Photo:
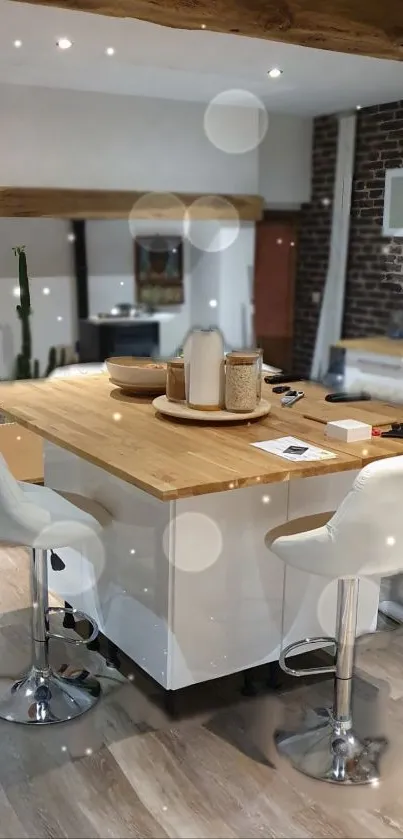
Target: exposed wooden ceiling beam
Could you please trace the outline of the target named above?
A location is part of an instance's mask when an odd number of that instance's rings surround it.
[[[241,221],[257,221],[263,217],[263,199],[257,195],[212,195],[184,193],[148,193],[144,192],[41,188],[0,187],[0,217],[43,217],[77,219],[172,219],[183,220],[187,209],[189,220],[212,220],[233,221],[237,218]]]
[[[137,18],[173,28],[196,29],[203,27],[213,31],[238,34],[325,49],[362,54],[391,59],[403,59],[403,0],[25,0],[36,5],[44,5],[117,17]]]

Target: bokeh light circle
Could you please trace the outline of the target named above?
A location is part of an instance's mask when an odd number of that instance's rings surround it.
[[[165,237],[170,235],[184,237],[184,226],[186,207],[182,200],[175,193],[165,192],[149,192],[143,194],[133,205],[128,218],[130,232],[133,238],[143,237],[142,247],[149,248],[151,252],[165,251],[166,247]],[[156,228],[158,224],[158,235],[156,235]]]
[[[320,594],[318,599],[317,614],[321,630],[325,636],[333,637],[335,633],[337,601],[337,596],[338,580],[331,580],[324,588]],[[360,578],[358,615],[357,618],[357,635],[361,634],[369,631],[368,618],[370,609],[369,604],[374,603],[374,615],[376,617],[377,605],[379,598],[379,585],[370,578]]]
[[[175,567],[187,572],[194,573],[202,572],[217,562],[222,552],[223,542],[222,534],[218,524],[210,517],[200,512],[185,512],[178,515],[175,521],[168,524],[163,535],[163,548],[165,555],[170,561],[175,562]],[[173,557],[173,544],[175,548]]]
[[[240,230],[240,221],[238,211],[231,202],[222,196],[208,195],[196,199],[185,211],[184,231],[187,238],[193,246],[201,251],[213,253],[225,250],[233,244],[237,238]],[[211,218],[213,213],[216,218]]]
[[[264,139],[268,129],[269,119],[266,107],[258,97],[249,91],[241,89],[230,89],[222,92],[212,99],[206,109],[204,116],[204,130],[211,143],[219,149],[229,154],[242,154],[256,149]]]

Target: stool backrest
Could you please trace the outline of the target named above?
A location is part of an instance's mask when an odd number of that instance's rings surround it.
[[[28,500],[22,488],[10,472],[4,458],[0,453],[0,541],[29,546],[31,536],[39,533],[52,520],[49,512]]]
[[[403,456],[397,456],[372,463],[361,470],[354,482],[353,486],[326,527],[333,545],[331,553],[334,564],[335,576],[339,576],[338,569],[351,576],[368,575],[391,575],[403,570]]]

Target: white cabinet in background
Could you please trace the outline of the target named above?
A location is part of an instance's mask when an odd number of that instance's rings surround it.
[[[361,350],[352,350],[346,349],[344,375],[344,390],[352,392],[365,391],[375,398],[399,402],[403,402],[403,359],[397,355],[382,355]]]

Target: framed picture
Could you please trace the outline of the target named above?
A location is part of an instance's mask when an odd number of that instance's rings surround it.
[[[135,266],[136,298],[138,303],[154,307],[183,304],[184,300],[183,267],[183,243],[181,237],[156,235],[158,236],[137,237],[135,241]]]

